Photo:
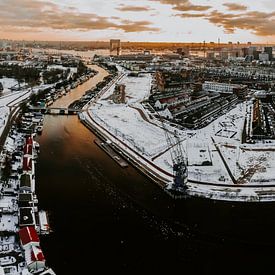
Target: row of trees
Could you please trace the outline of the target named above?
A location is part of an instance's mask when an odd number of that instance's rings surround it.
[[[34,84],[38,82],[40,78],[40,74],[41,72],[38,68],[32,67],[26,67],[20,66],[17,64],[11,64],[13,65],[7,64],[0,64],[0,77],[8,77],[17,79],[20,82],[34,83]]]
[[[60,69],[53,69],[51,70],[47,70],[43,72],[43,77],[44,83],[49,84],[55,83],[57,82],[70,72],[70,69],[64,71]]]

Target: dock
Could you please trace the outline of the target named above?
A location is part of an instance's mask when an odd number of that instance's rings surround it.
[[[99,139],[95,139],[94,142],[97,145],[103,150],[117,163],[123,168],[124,168],[128,167],[128,163],[119,155],[116,153],[108,142],[105,142]]]

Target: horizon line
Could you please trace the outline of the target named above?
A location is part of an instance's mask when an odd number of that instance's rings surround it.
[[[211,41],[205,42],[207,41],[195,42],[191,42],[171,41],[139,41],[121,40],[121,43],[140,43],[161,44],[204,44],[227,45],[233,45],[231,44],[238,45],[249,45],[249,43],[253,44],[254,45],[275,45],[275,42],[255,42],[251,41],[243,42],[238,41],[236,42],[230,41],[224,42],[220,41],[220,42]],[[46,42],[67,43],[71,42],[78,43],[94,43],[98,42],[103,43],[108,43],[112,39],[120,39],[118,38],[111,38],[107,40],[39,40],[19,39],[12,39],[0,38],[0,41],[7,40],[5,41],[24,42]]]

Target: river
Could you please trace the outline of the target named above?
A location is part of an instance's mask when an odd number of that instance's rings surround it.
[[[86,274],[116,272],[132,274],[152,272],[156,273],[169,272],[173,275],[178,270],[192,270],[192,274],[213,274],[214,270],[220,269],[234,271],[238,264],[238,270],[257,271],[272,264],[272,254],[268,254],[268,248],[275,246],[275,230],[274,204],[235,204],[196,199],[175,202],[153,183],[132,167],[123,170],[93,142],[95,136],[81,124],[76,116],[61,116],[45,115],[43,134],[38,139],[41,148],[41,152],[36,168],[37,193],[40,207],[49,211],[52,234],[41,239],[41,244],[49,265],[54,269],[57,274]],[[54,107],[65,107],[102,79],[107,73],[98,67],[99,74],[54,103]]]

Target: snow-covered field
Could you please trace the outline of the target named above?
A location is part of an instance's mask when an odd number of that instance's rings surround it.
[[[152,78],[150,74],[145,74],[138,77],[126,77],[120,81],[121,83],[126,85],[126,99],[128,104],[135,103],[143,100],[148,97],[149,97],[151,85]]]
[[[0,78],[0,82],[2,83],[4,89],[3,92],[4,95],[11,92],[9,89],[14,86],[18,84],[18,81],[17,80],[13,78],[9,78],[3,77],[4,78]]]
[[[119,84],[123,84],[127,87],[125,89],[126,95],[126,100],[127,104],[131,104],[142,101],[143,100],[149,96],[150,92],[152,77],[150,74],[142,74],[141,76],[137,77],[130,77],[126,75],[120,79],[117,83]],[[107,106],[109,105],[107,104],[112,104],[111,100],[108,100],[111,95],[113,94],[115,86],[113,86],[105,93],[100,101],[103,105],[107,99],[108,101],[106,105]]]
[[[149,95],[151,84],[151,75],[147,74],[140,77],[132,77],[124,76],[118,83],[126,85],[125,91],[127,104],[115,104],[110,98],[114,90],[114,86],[111,87],[103,96],[94,107],[89,110],[94,119],[108,129],[111,133],[119,138],[128,145],[132,147],[140,153],[148,157],[151,157],[166,148],[167,146],[165,139],[164,132],[161,128],[154,125],[144,120],[138,111],[132,107]]]
[[[181,144],[188,164],[188,192],[192,195],[202,196],[210,198],[230,200],[275,200],[275,177],[274,173],[275,165],[275,143],[246,145],[241,143],[246,114],[246,103],[240,103],[234,108],[215,120],[203,129],[195,130],[179,130],[170,125],[169,130],[178,132],[181,140]],[[95,123],[103,128],[111,141],[121,143],[121,147],[125,148],[125,144],[148,162],[143,167],[159,167],[160,171],[165,171],[167,181],[172,180],[171,174],[173,173],[171,157],[161,124],[153,119],[148,119],[148,115],[141,104],[142,100],[148,97],[152,80],[150,75],[139,77],[130,77],[125,75],[119,82],[126,85],[126,104],[115,104],[111,96],[114,91],[114,86],[107,90],[99,100],[91,105],[85,118],[91,123]],[[260,187],[264,184],[268,186],[266,190]]]
[[[143,120],[138,111],[126,105],[119,106],[112,106],[108,107],[100,106],[90,111],[93,117],[101,124],[102,124],[112,133],[130,146],[134,147],[138,151],[146,156],[151,157],[167,147],[165,139],[164,132],[162,129],[147,122]]]

